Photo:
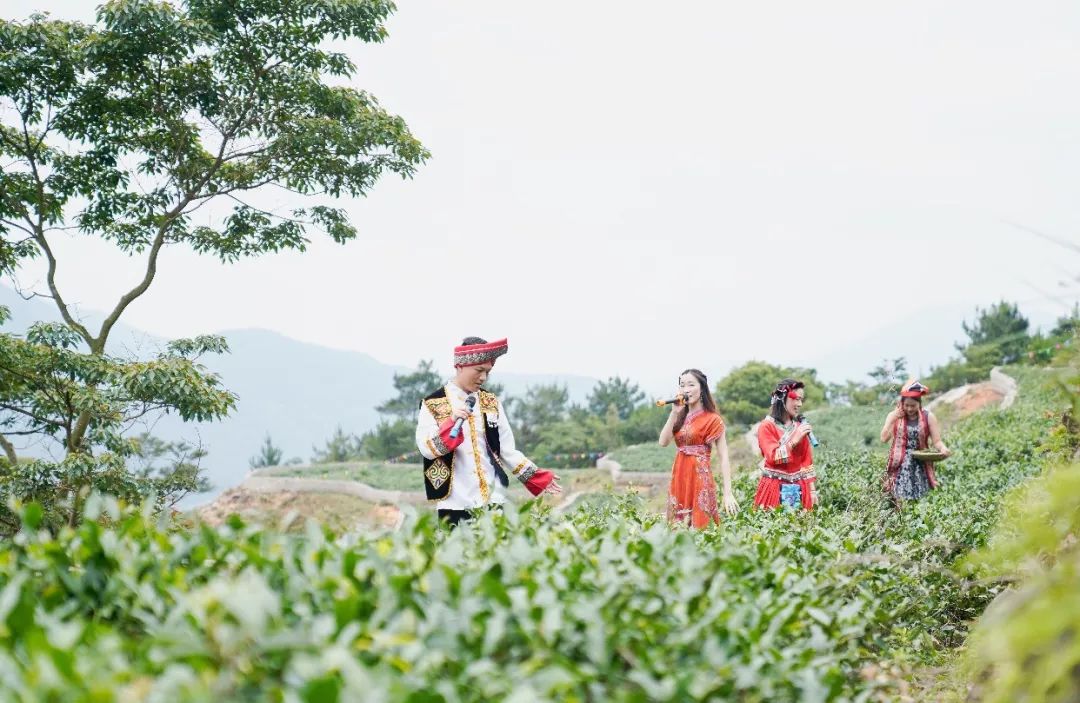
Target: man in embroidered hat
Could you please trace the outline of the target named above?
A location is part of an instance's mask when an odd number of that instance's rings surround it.
[[[483,387],[497,359],[508,351],[507,339],[490,342],[477,337],[467,337],[454,350],[455,379],[427,396],[420,404],[416,434],[416,444],[423,458],[424,481],[427,498],[436,504],[439,516],[453,525],[470,517],[470,510],[506,501],[504,489],[509,485],[508,475],[513,475],[535,496],[545,492],[560,493],[558,477],[550,471],[540,469],[516,448],[514,437],[501,402]],[[455,435],[455,424],[460,428]]]
[[[892,441],[888,457],[884,488],[898,506],[901,501],[921,498],[938,485],[933,464],[916,459],[913,455],[914,451],[927,449],[931,444],[946,457],[951,453],[942,440],[938,420],[932,413],[922,408],[922,398],[930,393],[930,389],[912,378],[902,388],[898,405],[887,417],[881,432],[881,441]]]

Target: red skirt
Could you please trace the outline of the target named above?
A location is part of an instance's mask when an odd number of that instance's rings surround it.
[[[762,508],[776,508],[780,506],[781,484],[798,484],[800,488],[802,508],[810,511],[814,506],[815,501],[814,486],[816,479],[811,468],[809,472],[802,470],[792,474],[792,480],[778,478],[774,475],[781,472],[771,471],[760,478],[754,501],[754,506]]]

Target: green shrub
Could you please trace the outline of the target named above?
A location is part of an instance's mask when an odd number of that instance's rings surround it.
[[[832,451],[850,451],[879,450],[883,453],[885,445],[880,442],[879,434],[886,416],[894,406],[875,403],[870,405],[839,406],[827,407],[807,414],[814,428],[815,436],[820,440],[822,448]]]
[[[335,537],[312,526],[301,536],[279,534],[233,521],[223,529],[181,529],[143,513],[122,512],[104,498],[90,501],[88,520],[55,536],[32,529],[42,516],[34,505],[23,509],[24,531],[0,547],[0,700],[336,701],[361,700],[442,701],[531,700],[544,701],[860,701],[896,697],[895,681],[863,675],[869,666],[940,664],[964,638],[967,626],[1005,586],[998,580],[967,579],[950,568],[956,559],[986,544],[1003,494],[1039,471],[1048,458],[1042,442],[1056,419],[1043,413],[1048,397],[1026,392],[1031,380],[1021,375],[1025,394],[1014,409],[981,413],[964,422],[950,439],[957,455],[941,466],[942,488],[896,513],[881,499],[881,457],[850,452],[822,456],[821,505],[813,513],[746,510],[703,532],[671,528],[632,498],[595,500],[566,516],[556,516],[529,502],[448,533],[426,511],[392,534]],[[746,507],[755,479],[745,474],[736,480],[736,494]]]
[[[663,472],[671,470],[676,454],[676,447],[672,444],[666,447],[662,447],[655,441],[624,447],[608,454],[609,458],[619,463],[624,471]]]

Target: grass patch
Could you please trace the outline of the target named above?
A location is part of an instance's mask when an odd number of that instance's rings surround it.
[[[880,441],[879,433],[887,415],[895,406],[890,404],[867,406],[838,406],[820,409],[807,416],[813,426],[815,435],[819,440],[822,448],[838,451],[868,451],[884,454],[888,447]]]
[[[266,470],[259,475],[266,476],[297,477],[315,479],[349,480],[360,482],[380,489],[419,492],[424,490],[421,464],[373,462],[349,462],[293,467],[278,467]]]
[[[620,464],[623,471],[657,472],[669,471],[673,464],[676,452],[676,448],[673,443],[666,447],[662,447],[655,442],[622,447],[608,454],[608,458]]]
[[[294,467],[276,467],[260,472],[261,476],[296,477],[313,479],[358,481],[379,489],[418,492],[424,492],[422,467],[417,464],[366,462],[356,462]],[[611,489],[610,479],[604,472],[593,469],[558,469],[554,471],[559,475],[565,492],[579,491],[588,492]],[[511,477],[508,493],[513,497],[527,498],[528,494],[517,480]]]

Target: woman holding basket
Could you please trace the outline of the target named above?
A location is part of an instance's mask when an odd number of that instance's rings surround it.
[[[922,498],[938,485],[932,462],[919,458],[920,453],[926,454],[930,446],[934,447],[942,460],[952,454],[942,440],[938,420],[932,413],[922,408],[922,400],[931,390],[916,380],[910,380],[902,389],[897,407],[887,415],[880,437],[883,442],[892,442],[888,457],[884,488],[895,503]]]

